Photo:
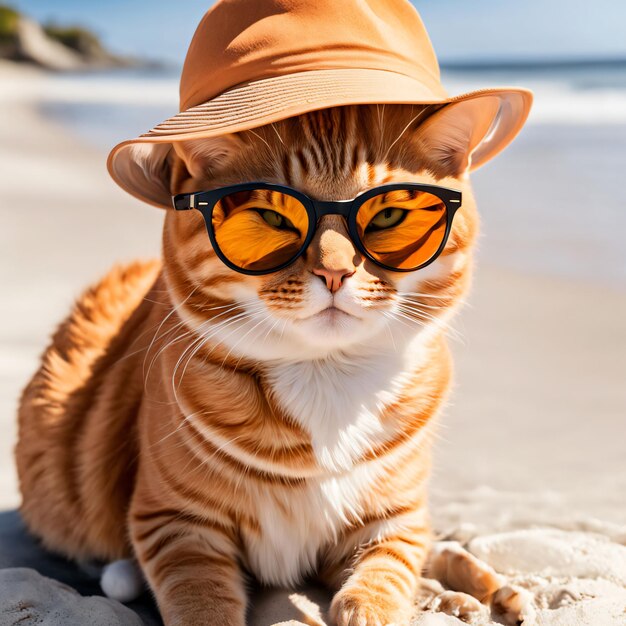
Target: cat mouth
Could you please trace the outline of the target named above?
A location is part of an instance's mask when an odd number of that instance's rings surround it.
[[[337,307],[333,305],[327,307],[310,316],[309,319],[316,319],[325,320],[331,322],[339,321],[345,318],[359,319],[356,316],[349,313],[344,310]]]

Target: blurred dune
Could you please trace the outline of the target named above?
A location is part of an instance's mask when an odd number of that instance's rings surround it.
[[[45,69],[62,71],[117,67],[122,67],[140,64],[139,60],[116,55],[106,50],[96,35],[86,28],[77,26],[66,27],[53,24],[42,25],[9,6],[0,4],[0,58],[35,65]]]

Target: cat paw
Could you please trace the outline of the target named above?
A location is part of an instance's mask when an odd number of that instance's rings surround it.
[[[433,599],[428,607],[432,611],[443,613],[457,618],[463,621],[471,624],[480,623],[485,623],[489,616],[487,608],[472,596],[465,593],[452,591],[445,591]]]
[[[502,586],[502,579],[494,569],[468,552],[457,542],[448,541],[436,543],[432,548],[427,566],[427,575],[435,579],[447,588],[468,594],[481,601],[485,601]]]
[[[493,610],[507,626],[520,626],[524,624],[530,624],[534,622],[535,613],[532,594],[524,589],[510,585],[506,585],[496,591],[491,601],[491,605]]]
[[[408,626],[413,606],[407,603],[405,607],[393,603],[392,599],[383,597],[379,594],[373,594],[363,587],[351,587],[339,591],[333,600],[330,611],[331,623],[335,626]]]

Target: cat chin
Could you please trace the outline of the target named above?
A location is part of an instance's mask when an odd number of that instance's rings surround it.
[[[329,350],[342,349],[362,343],[371,339],[373,334],[377,333],[380,325],[371,320],[360,318],[335,308],[329,308],[309,317],[297,320],[291,325],[293,331],[303,343]]]

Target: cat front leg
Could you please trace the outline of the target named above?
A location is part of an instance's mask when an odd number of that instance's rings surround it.
[[[238,563],[236,546],[227,528],[205,519],[169,509],[149,508],[132,509],[130,517],[131,536],[137,558],[149,584],[155,595],[161,615],[166,626],[245,626],[245,615],[247,600],[243,575]]]
[[[408,626],[414,610],[414,602],[422,569],[430,544],[430,533],[422,523],[412,525],[403,520],[402,530],[379,540],[374,540],[358,551],[351,572],[334,598],[331,607],[331,618],[336,626]],[[420,522],[424,517],[419,514]]]

